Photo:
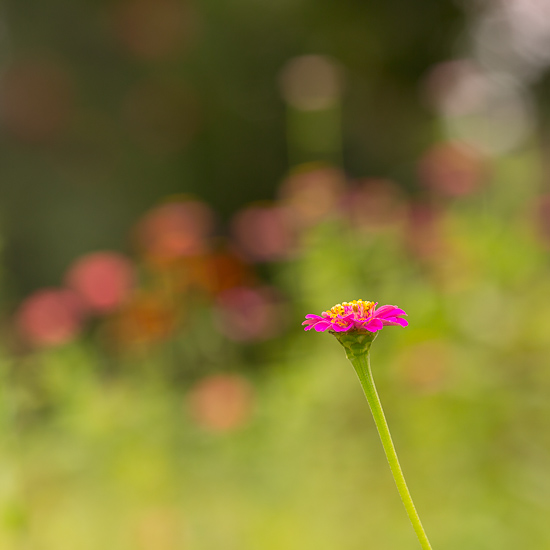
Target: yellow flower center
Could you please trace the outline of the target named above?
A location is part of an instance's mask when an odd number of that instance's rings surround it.
[[[344,302],[341,304],[337,304],[330,309],[325,312],[334,320],[340,315],[353,312],[359,314],[360,318],[367,317],[371,310],[375,306],[375,302],[365,301],[360,299],[358,300],[354,300],[350,302]]]

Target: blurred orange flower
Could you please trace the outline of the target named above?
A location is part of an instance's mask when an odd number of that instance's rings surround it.
[[[106,327],[108,336],[115,346],[121,348],[129,348],[150,345],[163,340],[172,334],[177,322],[177,316],[172,306],[166,304],[164,300],[157,296],[143,293],[134,297],[122,310],[109,320]]]
[[[442,340],[429,340],[409,347],[403,351],[396,359],[398,369],[403,377],[405,382],[420,393],[433,394],[445,389],[449,385],[451,374],[451,363],[452,351],[448,343]]]
[[[320,164],[313,163],[300,166],[288,176],[282,184],[279,193],[283,204],[288,207],[289,216],[296,227],[303,228],[311,226],[317,223],[327,216],[337,211],[345,189],[345,176],[341,171],[333,167]]]
[[[148,212],[137,225],[135,236],[138,248],[144,254],[145,258],[155,262],[168,262],[180,257],[204,254],[209,248],[209,239],[213,230],[214,222],[214,216],[209,206],[200,201],[192,199],[166,202]]]
[[[142,511],[135,521],[135,542],[138,550],[172,550],[179,547],[183,534],[181,515],[177,509],[165,506],[150,508]]]
[[[250,383],[243,376],[233,375],[218,375],[205,378],[197,383],[191,390],[188,396],[188,404],[191,415],[198,425],[207,430],[215,432],[225,432],[242,427],[249,421],[253,413],[255,399],[254,390]]]
[[[183,82],[176,80],[149,79],[139,83],[130,89],[124,100],[122,115],[126,124],[130,137],[148,153],[159,155],[181,151],[190,141],[196,132],[199,122],[199,106],[196,98]]]
[[[120,42],[127,51],[135,56],[144,60],[155,60],[168,57],[181,51],[189,42],[194,32],[195,23],[194,16],[186,2],[177,0],[127,0],[118,3],[111,13],[114,33]]]

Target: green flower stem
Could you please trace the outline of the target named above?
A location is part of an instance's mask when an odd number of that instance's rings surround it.
[[[358,354],[359,350],[353,351],[346,347],[348,358],[353,365],[359,378],[376,424],[382,444],[384,448],[388,462],[400,495],[408,515],[422,547],[425,550],[431,550],[431,546],[422,525],[405,480],[382,407],[371,372],[370,363],[369,345]]]

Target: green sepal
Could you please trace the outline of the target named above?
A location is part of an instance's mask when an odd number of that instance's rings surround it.
[[[377,336],[377,332],[360,331],[338,332],[330,331],[343,346],[349,359],[363,355],[368,354],[372,343]]]

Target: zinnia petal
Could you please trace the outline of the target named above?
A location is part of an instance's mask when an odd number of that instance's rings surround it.
[[[405,311],[395,306],[390,305],[386,305],[381,307],[373,313],[373,317],[381,318],[394,317],[398,315],[407,315]]]
[[[379,319],[373,318],[363,325],[364,329],[365,329],[371,332],[375,332],[382,329],[384,325],[383,326],[383,322]]]
[[[408,322],[401,317],[407,315],[405,311],[393,305],[385,305],[376,310],[378,303],[360,300],[354,300],[350,302],[343,302],[324,312],[320,315],[310,314],[306,315],[306,319],[302,324],[306,331],[313,328],[318,332],[329,330],[335,332],[363,331],[376,332],[386,326],[408,326]]]
[[[383,324],[388,326],[395,325],[399,325],[405,327],[409,324],[407,320],[399,317],[392,317],[394,318],[384,319],[382,320]]]
[[[311,326],[318,332],[326,331],[326,330],[331,327],[331,323],[330,323],[326,321],[322,321]]]

